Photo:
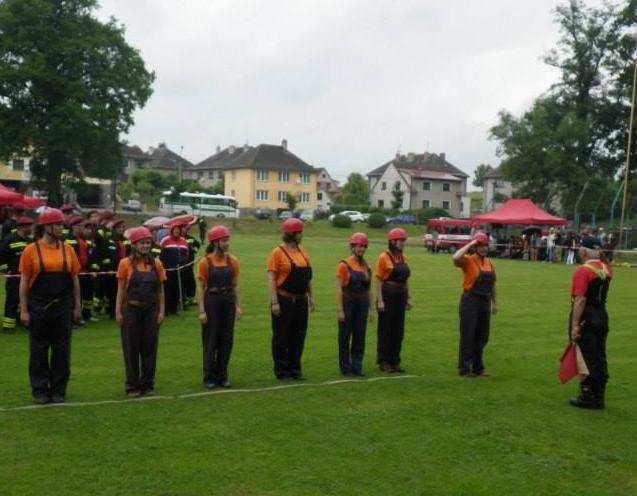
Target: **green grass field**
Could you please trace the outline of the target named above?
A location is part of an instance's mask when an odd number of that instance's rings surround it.
[[[275,225],[241,224],[232,240],[232,250],[241,260],[245,316],[237,323],[231,369],[232,391],[251,391],[179,397],[204,391],[200,384],[201,336],[194,309],[168,320],[161,330],[157,378],[158,398],[145,401],[125,399],[119,329],[107,320],[74,333],[71,376],[66,405],[19,409],[30,404],[27,370],[28,348],[25,332],[0,336],[0,495],[262,495],[358,494],[373,495],[549,495],[637,495],[636,415],[637,391],[633,378],[637,363],[634,320],[637,277],[635,269],[617,268],[610,295],[611,332],[608,345],[611,378],[604,412],[581,411],[568,406],[566,399],[576,391],[576,384],[558,385],[555,364],[564,346],[572,267],[513,261],[497,261],[501,313],[493,320],[491,341],[485,354],[490,379],[461,379],[456,375],[457,309],[461,276],[446,254],[431,255],[415,243],[408,247],[415,307],[408,316],[402,360],[409,377],[383,380],[374,367],[376,336],[375,322],[368,330],[365,380],[327,384],[338,379],[334,274],[336,261],[348,254],[344,231],[324,227],[309,228],[305,243],[313,260],[317,309],[311,318],[304,358],[304,386],[267,390],[280,384],[272,376],[265,258],[277,241]],[[373,261],[384,245],[373,242],[367,255]]]

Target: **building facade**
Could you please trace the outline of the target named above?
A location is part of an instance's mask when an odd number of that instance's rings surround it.
[[[483,189],[483,211],[489,211],[501,205],[501,204],[512,196],[515,190],[511,182],[505,180],[502,175],[500,168],[498,167],[486,174],[484,178]]]
[[[288,150],[287,141],[283,140],[280,146],[276,145],[262,144],[255,146],[246,145],[241,147],[230,146],[218,152],[193,168],[188,172],[197,174],[196,178],[206,184],[203,180],[210,181],[209,173],[220,174],[224,181],[224,194],[235,198],[243,212],[258,209],[277,210],[287,208],[286,198],[288,193],[297,198],[297,208],[314,211],[317,207],[317,178],[316,169]],[[201,171],[204,176],[197,176]]]
[[[332,205],[340,193],[340,186],[339,182],[332,178],[328,171],[324,168],[316,168],[317,182],[317,210],[329,211]]]
[[[403,192],[402,204],[400,210],[410,210],[434,207],[446,209],[453,217],[460,217],[463,209],[463,198],[466,193],[466,186],[468,175],[447,161],[444,153],[438,154],[426,152],[422,154],[409,153],[405,155],[397,154],[395,158],[367,174],[370,188],[370,200],[372,207],[391,208],[394,197],[393,191],[396,187]]]
[[[167,175],[176,174],[179,180],[183,180],[193,167],[192,163],[177,153],[169,149],[165,142],[160,142],[157,147],[150,147],[148,153],[149,160],[142,167]]]

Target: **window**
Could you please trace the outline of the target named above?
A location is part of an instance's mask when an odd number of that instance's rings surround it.
[[[12,160],[12,167],[14,171],[23,171],[24,169],[24,160],[19,159],[16,159]]]
[[[310,181],[310,174],[306,172],[301,172],[300,175],[300,182],[304,184],[308,184]]]
[[[443,183],[442,186],[442,190],[447,192],[450,191],[450,183]]]
[[[235,190],[233,190],[235,189],[231,190],[231,195],[229,196],[235,197]]]
[[[393,188],[396,190],[400,191],[401,190],[401,186],[400,182],[396,181],[394,184]]]
[[[321,201],[322,199],[322,192],[318,192],[317,195],[317,200]]]
[[[423,184],[423,190],[426,191],[430,191],[431,189],[431,182],[428,181],[424,181]]]
[[[384,191],[386,190],[387,186],[386,182],[382,182],[381,186],[381,190]]]
[[[197,173],[197,177],[199,180],[203,179],[204,173],[203,171],[198,171]]]
[[[428,208],[432,205],[431,204],[430,200],[423,200],[422,203],[422,208]]]
[[[236,173],[237,172],[233,171],[231,173],[231,179],[234,180],[236,179]]]
[[[286,202],[288,192],[284,191],[278,191],[277,196],[278,201],[281,202]]]
[[[380,199],[378,201],[378,207],[383,208],[384,208],[384,200]]]
[[[451,207],[451,202],[449,201],[443,201],[442,204],[442,208],[446,210],[449,210]]]
[[[210,180],[214,180],[214,171],[208,171],[208,179]]]
[[[266,190],[257,190],[256,193],[256,199],[259,200],[268,200],[268,191]]]
[[[260,181],[267,181],[268,179],[268,171],[263,169],[257,169],[257,180]]]
[[[290,174],[289,171],[279,171],[278,176],[279,182],[288,182],[290,178]]]
[[[299,198],[301,203],[308,203],[310,200],[310,193],[306,192],[301,192]]]

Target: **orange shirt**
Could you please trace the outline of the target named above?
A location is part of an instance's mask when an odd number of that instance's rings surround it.
[[[495,272],[495,268],[488,257],[481,257],[476,254],[472,255],[465,255],[457,261],[457,266],[462,269],[464,277],[463,284],[463,288],[465,291],[469,291],[479,276],[481,270],[485,272]]]
[[[67,269],[73,277],[78,275],[81,269],[80,263],[72,246],[57,242],[51,245],[48,244],[43,241],[38,241],[44,265],[47,272],[61,272],[63,269],[63,257],[61,247],[62,246],[66,253]],[[21,256],[19,266],[19,270],[23,277],[27,278],[30,288],[41,269],[36,248],[36,242],[28,244]]]
[[[126,257],[120,260],[116,276],[119,279],[128,281],[133,274],[133,266],[130,257]],[[167,280],[166,272],[161,262],[158,258],[154,258],[156,272],[160,281],[163,282]],[[151,270],[152,266],[142,261],[138,261],[136,265],[137,270],[141,272],[147,272]]]
[[[360,263],[355,256],[351,256],[346,259],[347,265],[344,263],[342,261],[337,265],[336,274],[339,279],[340,279],[342,287],[346,287],[349,283],[350,276],[347,264],[350,268],[355,271],[359,271],[367,274],[368,270],[366,266]]]
[[[387,251],[383,251],[379,256],[376,262],[375,269],[374,273],[376,277],[384,281],[388,279],[394,267],[394,263],[391,257]],[[401,256],[403,260],[406,264],[407,258],[403,255],[399,255],[395,258],[399,261]]]
[[[233,270],[233,276],[234,278],[238,277],[240,271],[239,267],[239,263],[236,257],[230,254],[221,258],[216,257],[213,253],[209,253],[198,262],[197,279],[208,283],[209,273],[209,261],[215,267],[226,267],[229,263]]]
[[[309,267],[309,257],[302,247],[297,248],[282,248],[279,246],[272,251],[267,262],[267,271],[275,273],[277,287],[281,286],[291,272],[291,265],[289,259],[283,251],[284,249],[293,261],[297,267]]]

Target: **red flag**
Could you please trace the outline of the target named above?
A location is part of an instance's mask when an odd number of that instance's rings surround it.
[[[581,379],[589,375],[589,370],[584,360],[579,346],[575,343],[569,343],[563,353],[560,359],[560,364],[558,372],[558,378],[563,385],[575,377],[579,377]]]

